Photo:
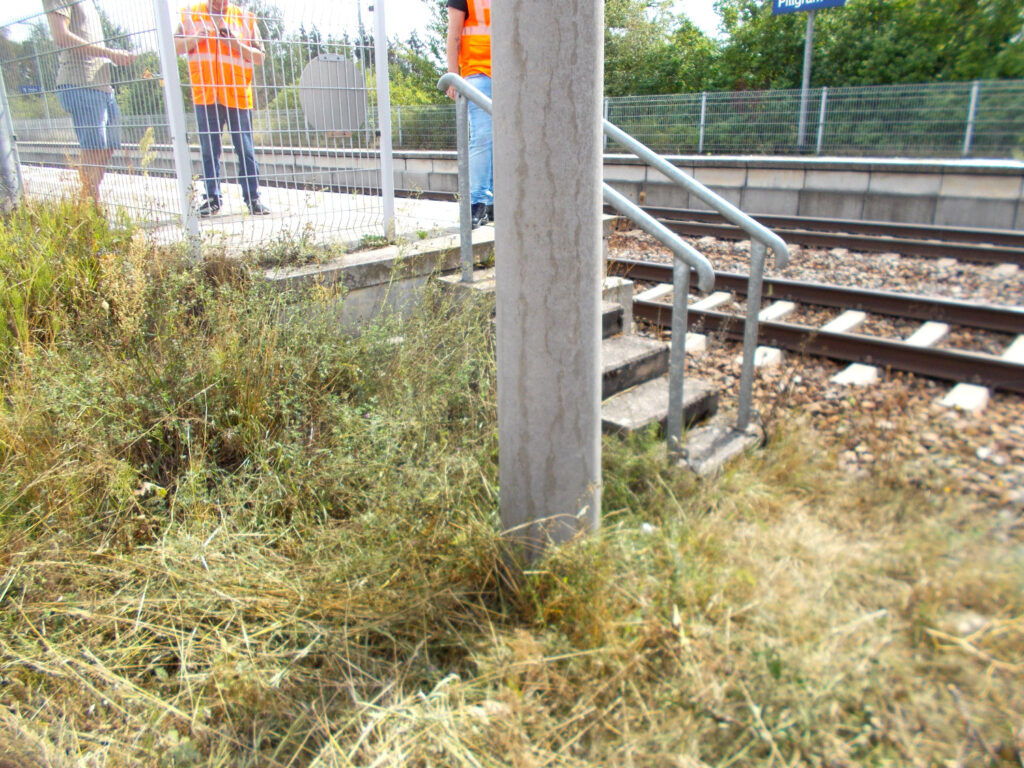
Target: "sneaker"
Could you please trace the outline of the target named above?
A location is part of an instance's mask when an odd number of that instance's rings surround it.
[[[206,217],[211,216],[219,212],[221,205],[219,199],[207,197],[197,209],[197,214],[201,217]]]
[[[487,209],[487,205],[484,203],[476,203],[471,206],[471,227],[474,229],[484,225],[488,222]]]
[[[267,215],[271,213],[270,209],[263,204],[259,199],[257,199],[248,204],[249,211],[253,215]]]

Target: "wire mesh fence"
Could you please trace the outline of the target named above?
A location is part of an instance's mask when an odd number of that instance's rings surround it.
[[[286,17],[273,4],[252,0],[255,11],[243,9],[234,34],[241,38],[248,18],[260,57],[238,65],[252,69],[244,127],[210,114],[197,81],[212,56],[216,68],[230,52],[206,42],[207,63],[172,36],[175,31],[192,38],[222,34],[190,5],[169,6],[170,0],[41,0],[44,9],[2,25],[0,67],[26,190],[37,197],[64,196],[95,183],[102,203],[124,210],[153,229],[188,230],[190,218],[203,233],[255,243],[284,239],[353,239],[387,232],[390,143],[399,151],[454,151],[455,117],[452,103],[390,107],[390,125],[380,125],[374,19],[363,20],[360,0],[295,5]],[[607,118],[661,154],[804,154],[865,156],[1018,158],[1024,155],[1024,80],[887,86],[812,89],[804,106],[799,90],[753,91],[608,98],[604,103]],[[98,90],[110,96],[118,118],[111,125],[90,116],[73,98],[83,61],[99,60],[105,78]],[[414,224],[417,229],[452,225],[449,212],[432,211]],[[59,30],[62,15],[93,37],[68,40]],[[195,217],[208,195],[220,195],[220,207],[211,218]],[[111,154],[89,151],[98,132],[109,131]],[[92,7],[95,18],[83,20],[71,18],[70,9]],[[254,195],[277,216],[252,215]],[[189,1],[203,7],[214,0]]]
[[[811,89],[807,101],[803,142],[798,139],[802,96],[799,90],[756,91],[608,98],[606,108],[609,120],[663,154],[775,154],[808,153],[849,156],[968,157],[1011,158],[1024,154],[1024,80]]]
[[[367,235],[379,237],[387,231],[388,207],[385,200],[392,173],[385,169],[378,110],[374,13],[364,22],[359,0],[317,4],[314,18],[302,18],[302,9],[289,9],[288,21],[274,5],[255,2],[256,11],[206,0],[168,8],[168,0],[43,0],[43,10],[6,23],[0,41],[0,65],[27,193],[37,197],[61,197],[94,187],[92,196],[155,229],[179,230],[190,216],[204,233],[256,244],[282,238],[356,240]],[[402,126],[403,135],[416,136],[425,118],[415,115]],[[184,134],[184,164],[175,158],[175,134]],[[102,76],[83,79],[82,67],[100,70]],[[183,124],[176,131],[173,102],[179,106]],[[85,108],[68,96],[86,94]],[[449,224],[446,214],[436,216],[436,224]],[[220,208],[203,205],[215,197]]]

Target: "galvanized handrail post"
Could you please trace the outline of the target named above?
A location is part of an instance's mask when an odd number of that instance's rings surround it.
[[[489,114],[492,114],[492,100],[455,73],[447,73],[439,79],[437,86],[440,91],[446,92],[449,87],[454,87],[456,94],[456,114],[458,173],[458,191],[460,211],[460,256],[462,272],[461,277],[462,282],[468,283],[472,282],[473,261],[472,246],[472,228],[469,171],[469,135],[468,102],[472,101]]]
[[[747,314],[744,329],[743,355],[738,410],[736,429],[744,432],[750,423],[754,373],[755,355],[757,347],[760,306],[762,295],[763,273],[767,255],[766,245],[758,240],[751,240],[751,257],[747,296]]]
[[[682,434],[684,417],[684,397],[686,342],[688,323],[688,300],[690,277],[690,268],[677,258],[673,266],[673,310],[671,326],[671,340],[669,370],[669,404],[666,425],[666,433],[667,447],[670,460],[677,461],[683,458]]]
[[[461,282],[472,283],[473,273],[472,225],[469,171],[469,153],[468,98],[456,90],[456,115],[458,170],[458,193],[459,201]]]

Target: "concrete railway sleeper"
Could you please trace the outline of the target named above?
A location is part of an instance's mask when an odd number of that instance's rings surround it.
[[[764,346],[864,365],[885,367],[941,380],[1024,394],[1024,363],[1016,355],[999,357],[987,354],[923,346],[913,339],[902,341],[777,321],[763,320],[759,324],[758,343]],[[739,315],[690,307],[689,312],[694,325],[702,325],[706,333],[737,340],[742,337],[742,319]],[[633,305],[634,318],[661,328],[668,327],[671,322],[671,307],[658,302],[636,299]],[[942,324],[927,322],[928,327]]]
[[[777,278],[764,278],[764,295],[774,300],[784,300],[819,306],[853,310],[914,320],[937,321],[959,326],[1011,334],[1024,334],[1024,309],[1015,307],[991,305],[897,292],[877,291]],[[625,276],[640,282],[667,283],[671,281],[671,269],[661,263],[626,259],[608,258],[609,273]],[[717,289],[739,295],[746,295],[747,276],[741,274],[715,271],[715,285]]]

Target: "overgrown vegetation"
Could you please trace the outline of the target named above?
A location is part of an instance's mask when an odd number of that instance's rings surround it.
[[[0,352],[0,764],[7,766],[197,766],[1016,765],[1024,758],[1024,561],[999,515],[899,467],[869,483],[837,474],[826,446],[799,425],[780,429],[770,446],[707,484],[664,468],[654,435],[605,441],[604,527],[598,535],[559,550],[518,578],[509,578],[498,535],[494,363],[490,318],[482,307],[452,305],[432,292],[408,318],[383,317],[355,338],[338,333],[330,290],[277,294],[243,263],[212,260],[197,267],[97,218],[88,208],[24,206],[2,222],[0,272],[6,334]]]

